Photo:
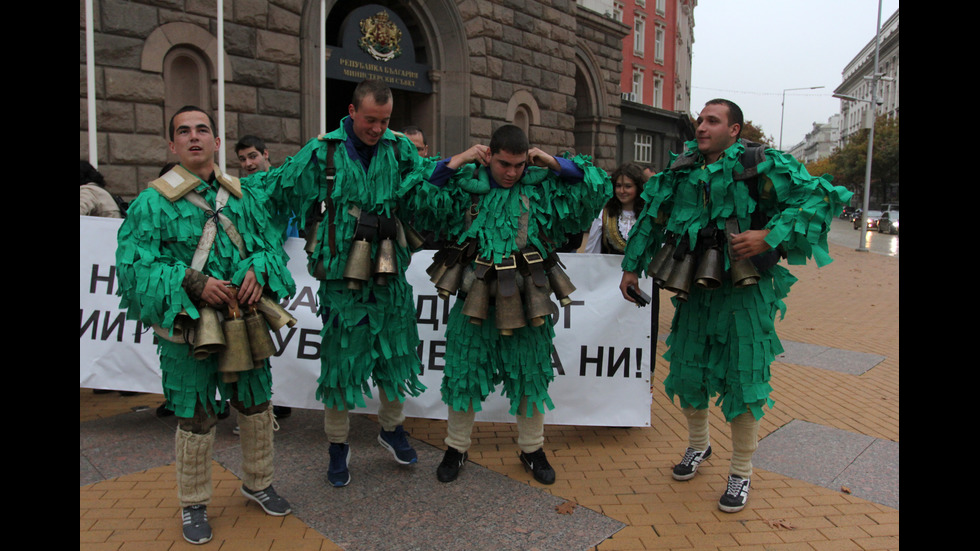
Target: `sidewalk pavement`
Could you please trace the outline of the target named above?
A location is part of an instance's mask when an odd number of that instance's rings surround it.
[[[661,356],[665,350],[661,335],[652,388],[651,427],[634,428],[546,426],[545,448],[558,475],[556,483],[545,487],[530,478],[515,457],[516,430],[513,424],[476,423],[468,464],[454,485],[466,491],[464,476],[490,476],[499,482],[489,490],[522,485],[534,493],[518,507],[542,509],[547,514],[559,502],[604,535],[586,548],[604,551],[627,549],[766,549],[841,550],[898,549],[899,315],[899,259],[830,243],[834,263],[819,269],[813,264],[790,267],[798,279],[787,300],[788,313],[776,326],[787,352],[772,365],[775,407],[763,417],[749,503],[741,513],[719,512],[717,501],[724,489],[731,450],[730,434],[717,406],[709,411],[713,454],[692,481],[676,482],[669,474],[686,447],[686,423],[676,403],[668,402],[662,384],[668,368]],[[173,550],[192,548],[180,535],[170,433],[169,459],[142,453],[142,459],[158,462],[130,473],[123,465],[141,452],[115,453],[112,459],[122,470],[93,465],[87,458],[94,444],[81,437],[80,551]],[[324,525],[309,506],[286,517],[268,517],[241,497],[232,454],[217,453],[213,468],[215,498],[208,510],[216,538],[206,545],[215,550],[266,550],[403,549],[396,544],[371,544],[336,533],[329,514]],[[133,415],[150,416],[163,397],[151,394],[126,397],[80,389],[80,428],[84,436],[95,423],[129,419]],[[432,479],[444,445],[445,421],[409,418],[405,424],[423,460],[413,468]],[[418,508],[418,521],[398,527],[399,531],[414,529],[432,545],[418,547],[442,550],[439,528],[442,519]],[[346,489],[326,488],[324,465],[305,465],[302,482],[327,502]],[[322,418],[321,412],[294,409],[294,416],[280,421],[276,458],[285,454],[285,436],[306,420]],[[377,420],[374,415],[355,415],[351,427],[372,441]],[[668,329],[673,308],[661,294],[660,333]],[[488,508],[479,520],[498,529],[503,510]],[[459,549],[480,549],[479,527],[473,527],[471,542],[455,542]],[[390,496],[365,494],[363,506],[391,504]],[[284,488],[291,474],[278,465],[276,488]],[[219,424],[219,431],[230,432],[235,415]],[[532,528],[510,527],[532,541]],[[110,434],[106,439],[125,440],[128,434]],[[405,499],[409,514],[417,503]],[[543,544],[512,549],[550,548]]]

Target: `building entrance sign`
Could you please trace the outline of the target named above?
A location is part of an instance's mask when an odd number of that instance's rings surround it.
[[[430,66],[416,63],[414,44],[405,24],[398,15],[382,6],[373,4],[360,7],[350,12],[341,26],[341,48],[328,48],[326,52],[326,77],[354,82],[370,79],[382,80],[392,88],[431,94],[432,88],[428,75]]]

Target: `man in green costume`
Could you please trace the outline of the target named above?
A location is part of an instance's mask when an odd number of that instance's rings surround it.
[[[831,176],[812,177],[798,161],[781,151],[767,148],[756,166],[747,160],[747,145],[740,138],[744,118],[737,104],[718,98],[707,103],[697,119],[696,141],[689,142],[683,155],[673,155],[669,168],[649,179],[642,196],[646,204],[631,231],[622,266],[624,272],[620,286],[625,300],[636,302],[626,291],[644,271],[657,279],[668,279],[667,269],[650,260],[659,251],[671,252],[674,265],[706,259],[713,253],[723,260],[724,273],[716,289],[707,277],[671,298],[676,309],[667,343],[670,370],[664,384],[669,397],[677,395],[688,422],[689,445],[680,463],[673,468],[673,478],[686,481],[695,475],[700,463],[711,456],[707,411],[710,399],[716,394],[726,420],[731,426],[733,447],[727,488],[718,505],[724,512],[739,512],[747,502],[752,467],[751,458],[758,444],[758,428],[764,406],[772,407],[769,364],[783,350],[774,328],[776,311],[786,314],[784,300],[796,278],[777,262],[782,255],[791,264],[802,264],[812,256],[820,267],[830,262],[826,237],[833,217],[852,193],[831,183]],[[741,282],[742,266],[750,266],[758,273]]]
[[[442,191],[426,197],[429,202],[419,208],[420,226],[446,234],[451,246],[438,252],[430,272],[443,293],[456,292],[456,282],[445,284],[455,273],[460,293],[447,321],[445,364],[441,393],[448,410],[447,450],[436,474],[440,482],[454,481],[467,457],[475,413],[498,383],[510,401],[510,414],[517,416],[519,458],[537,481],[552,485],[556,476],[544,453],[544,410],[555,408],[547,390],[554,377],[551,359],[554,333],[551,315],[558,310],[548,297],[552,292],[551,278],[560,277],[555,252],[566,236],[586,230],[612,192],[608,175],[584,157],[557,158],[529,145],[525,133],[518,126],[504,125],[493,133],[489,146],[479,144],[462,153],[439,162],[427,181]],[[556,285],[559,298],[566,299],[569,288]],[[482,312],[471,311],[474,304],[487,304]]]
[[[243,464],[243,496],[258,502],[268,514],[280,516],[290,513],[289,504],[272,489],[274,420],[270,404],[272,380],[268,359],[247,365],[256,367],[238,373],[237,382],[226,382],[218,370],[219,362],[216,353],[197,360],[185,330],[208,309],[256,305],[266,290],[277,299],[296,292],[277,233],[262,205],[267,201],[263,191],[244,185],[236,178],[223,174],[212,161],[221,139],[214,134],[214,121],[198,107],[188,106],[178,111],[170,121],[170,151],[178,156],[181,163],[155,181],[134,200],[118,233],[116,263],[120,284],[121,306],[128,309],[127,317],[154,326],[161,338],[159,348],[164,396],[179,420],[176,435],[176,470],[184,536],[190,543],[206,543],[212,536],[205,509],[212,495],[211,468],[216,419],[227,398],[239,413]]]
[[[278,212],[288,211],[302,217],[307,236],[310,273],[319,280],[320,314],[324,322],[320,351],[321,371],[315,396],[325,404],[324,428],[330,444],[327,479],[332,486],[341,487],[350,483],[349,409],[366,406],[364,396],[371,396],[369,380],[379,388],[379,443],[391,452],[400,465],[415,464],[418,458],[403,429],[403,406],[407,395],[418,396],[425,388],[418,378],[422,368],[416,351],[419,343],[412,289],[404,276],[412,254],[406,238],[406,229],[399,219],[421,184],[424,165],[412,141],[387,129],[393,108],[392,91],[381,81],[366,80],[356,86],[348,112],[338,129],[311,140],[280,167],[244,179],[267,189]]]

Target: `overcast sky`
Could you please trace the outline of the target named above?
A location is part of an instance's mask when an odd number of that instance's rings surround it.
[[[692,111],[695,116],[709,99],[720,97],[732,100],[742,108],[746,119],[761,127],[766,135],[772,137],[774,145],[779,146],[782,90],[818,86],[825,88],[786,92],[782,129],[782,149],[788,149],[805,138],[814,123],[824,123],[840,110],[840,100],[832,97],[834,89],[841,84],[843,68],[875,37],[879,0],[700,0],[694,11],[694,37],[692,71]],[[899,8],[899,0],[881,0],[881,25]]]

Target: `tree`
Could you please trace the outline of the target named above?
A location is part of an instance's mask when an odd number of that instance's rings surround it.
[[[866,177],[868,137],[870,129],[862,129],[849,138],[847,142],[826,159],[827,164],[818,166],[816,162],[807,166],[808,170],[813,174],[828,172],[833,175],[835,184],[844,186],[862,196]],[[899,181],[899,118],[880,114],[875,121],[875,130],[871,178],[872,190],[877,190],[877,195],[882,198],[885,194],[885,186]]]
[[[768,147],[775,147],[774,141],[772,136],[766,136],[761,127],[756,125],[750,120],[746,120],[741,131],[741,138],[762,144]]]

